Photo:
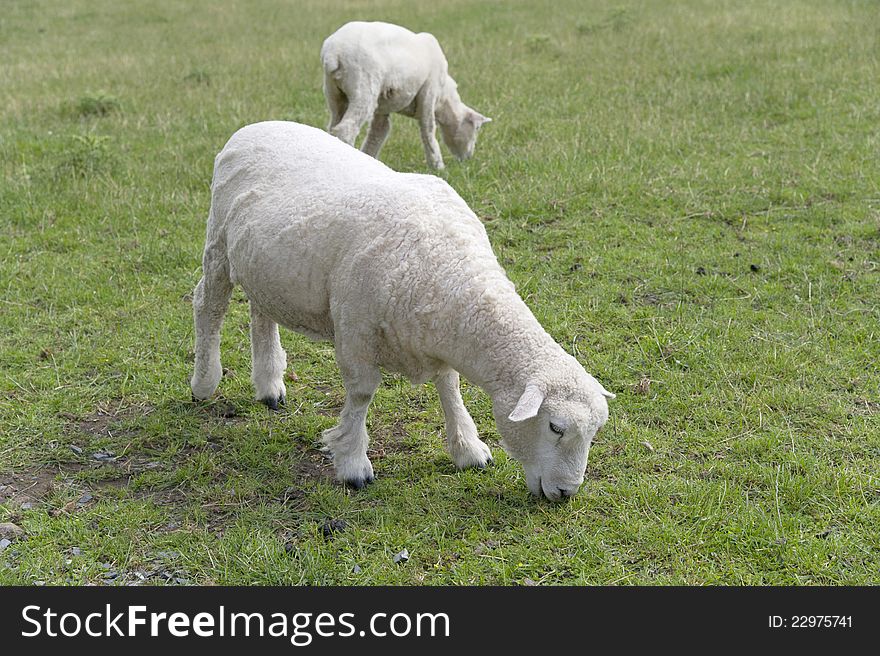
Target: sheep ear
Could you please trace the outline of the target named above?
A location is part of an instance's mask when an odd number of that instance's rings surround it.
[[[606,398],[610,400],[616,398],[616,394],[612,393],[605,389],[603,385],[594,377],[592,375],[588,374],[589,379],[595,383],[599,390],[601,395]]]
[[[478,112],[471,110],[468,116],[468,120],[472,123],[478,128],[485,123],[491,122],[493,120],[491,118],[484,116]]]
[[[517,422],[534,417],[537,413],[544,399],[544,393],[535,384],[528,384],[514,409],[507,418],[512,421]]]

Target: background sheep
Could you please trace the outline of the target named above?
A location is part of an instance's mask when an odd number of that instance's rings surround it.
[[[332,454],[338,478],[358,488],[374,478],[367,452],[366,412],[381,381],[380,366],[402,373],[415,382],[435,381],[445,417],[447,448],[458,468],[485,466],[492,458],[463,402],[459,388],[459,371],[488,392],[505,449],[524,464],[529,490],[552,499],[573,495],[582,483],[591,441],[608,416],[606,397],[613,397],[542,329],[496,260],[482,224],[450,186],[434,176],[398,173],[317,129],[288,122],[264,122],[239,129],[216,158],[202,275],[194,294],[196,357],[191,387],[194,397],[204,400],[214,392],[222,375],[219,348],[220,328],[234,283],[242,285],[250,301],[254,384],[259,398],[272,407],[284,402],[286,357],[279,340],[278,323],[316,338],[333,340],[347,395],[338,426],[324,432],[323,440]]]
[[[456,82],[447,74],[447,61],[437,39],[429,33],[416,34],[402,27],[382,22],[349,22],[325,40],[321,50],[321,59],[324,70],[324,92],[330,113],[329,131],[352,146],[364,123],[371,119],[369,130],[361,149],[376,159],[390,131],[390,114],[395,112],[418,119],[428,165],[436,169],[445,168],[435,133],[435,123],[439,124],[445,144],[458,159],[471,158],[480,126],[492,120],[467,106],[459,98]]]

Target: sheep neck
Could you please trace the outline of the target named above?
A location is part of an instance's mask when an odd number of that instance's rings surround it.
[[[559,359],[562,349],[543,328],[519,296],[512,290],[493,300],[482,299],[475,305],[474,312],[463,318],[461,328],[447,346],[448,352],[446,361],[469,380],[484,389],[495,402],[510,396],[514,391],[518,394],[527,383],[545,378],[546,369]]]

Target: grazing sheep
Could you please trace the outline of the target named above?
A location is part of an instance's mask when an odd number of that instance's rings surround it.
[[[496,260],[482,223],[447,183],[432,175],[399,173],[317,129],[290,122],[265,122],[246,126],[235,133],[215,160],[211,205],[203,261],[203,276],[194,291],[195,371],[190,385],[195,399],[211,397],[221,379],[220,328],[234,284],[242,285],[250,301],[253,378],[258,398],[274,409],[285,401],[285,355],[279,339],[278,324],[319,339],[332,340],[347,395],[338,425],[323,433],[339,479],[359,489],[373,479],[365,420],[369,404],[381,381],[380,366],[404,374],[415,383],[434,381],[445,417],[447,449],[458,468],[484,467],[492,458],[463,402],[459,388],[459,372],[489,393],[504,448],[524,466],[530,491],[555,499],[574,494],[582,483],[591,441],[608,417],[607,398],[614,398],[543,330]]]
[[[472,157],[479,127],[491,120],[465,105],[458,95],[456,82],[447,74],[447,61],[436,38],[428,33],[416,34],[400,26],[381,22],[349,22],[325,40],[321,50],[321,59],[324,70],[324,92],[331,115],[328,131],[352,146],[364,123],[371,119],[369,131],[362,145],[362,151],[376,158],[390,131],[390,114],[395,112],[418,119],[428,165],[436,169],[444,169],[443,160],[435,134],[435,122],[439,124],[444,141],[452,153],[460,160]]]

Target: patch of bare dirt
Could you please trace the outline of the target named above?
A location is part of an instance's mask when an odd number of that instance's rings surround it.
[[[153,462],[141,457],[128,457],[102,461],[70,462],[35,466],[8,472],[0,472],[0,503],[16,508],[26,510],[42,504],[58,489],[75,490],[85,494],[62,507],[49,509],[50,515],[73,511],[88,504],[93,498],[90,493],[109,488],[122,489],[127,488],[135,476],[146,470],[160,466],[158,462]],[[94,480],[79,480],[75,477],[83,472],[98,472],[102,475]],[[151,491],[145,494],[135,496],[152,496]]]
[[[640,379],[633,387],[633,393],[641,395],[646,395],[650,392],[651,379],[644,375],[642,375]]]
[[[112,437],[124,432],[120,425],[133,418],[147,416],[153,412],[154,408],[149,405],[137,405],[125,404],[121,401],[108,401],[98,405],[95,411],[85,417],[79,417],[70,413],[60,413],[60,416],[66,420],[70,432],[84,434],[96,437]]]
[[[46,466],[23,469],[14,472],[0,473],[0,502],[9,506],[27,509],[37,505],[53,491],[59,471],[58,466]]]
[[[369,458],[380,460],[389,454],[400,453],[409,453],[417,450],[416,446],[407,442],[408,436],[406,427],[409,421],[398,421],[387,428],[374,428],[370,434],[371,439],[368,454]]]
[[[335,476],[332,461],[328,455],[315,449],[300,453],[300,457],[293,466],[289,475],[291,484],[284,493],[289,499],[300,498],[303,494],[296,492],[297,489],[301,489],[306,481],[319,480],[332,480]]]
[[[203,414],[208,415],[216,419],[220,419],[227,423],[239,421],[243,421],[244,419],[236,406],[232,403],[220,398],[218,398],[209,403],[199,405]]]
[[[679,294],[673,291],[665,290],[651,291],[641,290],[633,294],[633,302],[638,305],[647,306],[654,306],[664,308],[674,307],[679,303]]]

